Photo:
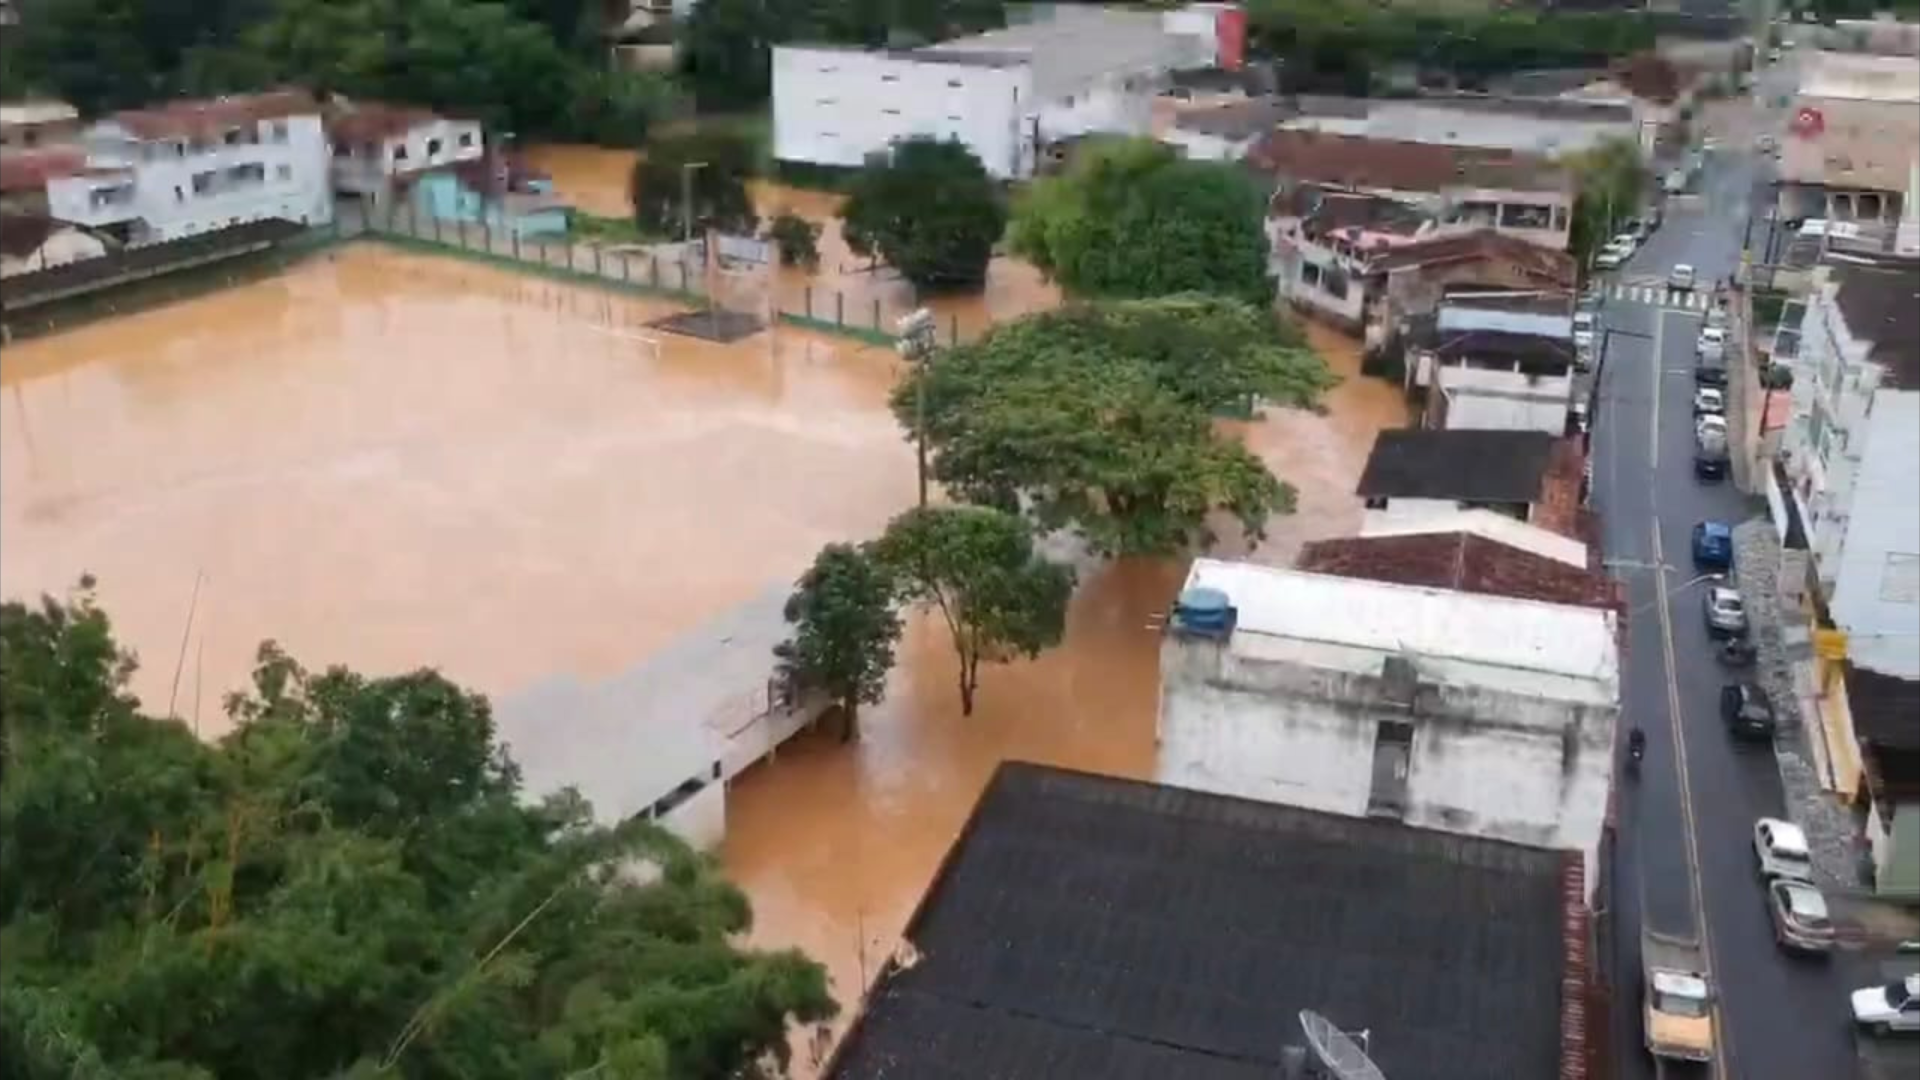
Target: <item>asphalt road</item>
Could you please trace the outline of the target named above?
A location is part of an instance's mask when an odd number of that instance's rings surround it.
[[[1751,851],[1751,825],[1760,816],[1787,816],[1775,760],[1765,747],[1735,743],[1720,724],[1716,699],[1725,679],[1703,625],[1701,578],[1690,557],[1690,532],[1696,521],[1740,522],[1760,509],[1726,481],[1703,484],[1692,474],[1692,357],[1702,314],[1613,298],[1602,311],[1603,349],[1594,438],[1594,505],[1602,516],[1604,553],[1629,592],[1628,645],[1624,661],[1623,726],[1639,725],[1647,735],[1647,754],[1638,777],[1622,783],[1614,864],[1616,1060],[1622,1079],[1657,1075],[1641,1044],[1638,946],[1641,920],[1667,932],[1703,931],[1720,1000],[1720,1059],[1713,1070],[1666,1070],[1663,1076],[1712,1075],[1737,1080],[1840,1080],[1858,1075],[1845,993],[1874,979],[1870,966],[1845,953],[1826,960],[1796,960],[1776,950]],[[1662,279],[1674,263],[1691,263],[1706,288],[1736,269],[1757,168],[1746,148],[1729,146],[1709,159],[1700,194],[1669,202],[1663,225],[1615,278],[1640,284]]]

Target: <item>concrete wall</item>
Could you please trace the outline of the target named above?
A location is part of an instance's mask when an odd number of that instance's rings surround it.
[[[781,46],[772,50],[773,152],[778,160],[847,167],[860,167],[869,155],[883,152],[896,140],[918,135],[957,139],[973,150],[991,175],[1003,179],[1031,175],[1035,161],[1031,127],[1024,119],[1034,107],[1030,66],[991,67],[931,61],[849,50]]]
[[[1875,869],[1875,892],[1884,897],[1907,900],[1920,899],[1920,803],[1908,802],[1894,805],[1890,827],[1883,823],[1878,805],[1868,813],[1867,832]]]
[[[1364,133],[1373,138],[1405,140],[1448,145],[1502,148],[1552,157],[1591,149],[1613,138],[1638,143],[1638,124],[1629,114],[1616,120],[1585,120],[1530,115],[1523,112],[1498,112],[1449,106],[1445,103],[1414,100],[1382,100],[1373,104]]]
[[[90,129],[87,141],[90,165],[127,168],[128,175],[67,177],[48,182],[48,202],[53,217],[87,226],[130,225],[130,242],[137,245],[177,239],[235,225],[276,218],[317,226],[332,221],[329,142],[318,114],[260,121],[247,132],[257,142],[219,143],[197,149],[177,141],[135,141],[115,125],[106,122]],[[232,179],[232,169],[259,166],[259,181]]]
[[[1156,779],[1165,783],[1356,816],[1368,813],[1376,738],[1382,719],[1411,723],[1414,727],[1405,821],[1420,826],[1584,852],[1591,880],[1612,777],[1613,733],[1619,710],[1469,686],[1421,685],[1411,709],[1389,701],[1380,678],[1237,655],[1229,644],[1171,635],[1162,643]]]
[[[1849,634],[1849,658],[1867,668],[1909,679],[1920,679],[1920,503],[1915,500],[1915,468],[1920,459],[1920,393],[1882,389],[1874,395],[1871,414],[1849,439],[1848,453],[1859,455],[1836,565],[1831,569],[1834,585],[1829,607],[1835,623]]]
[[[1443,427],[1461,429],[1540,430],[1557,436],[1564,434],[1572,391],[1571,371],[1557,376],[1530,376],[1517,372],[1443,365],[1439,369],[1439,392],[1446,397]]]

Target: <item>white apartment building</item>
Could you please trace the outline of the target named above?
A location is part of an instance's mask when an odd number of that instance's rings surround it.
[[[1640,142],[1640,123],[1631,104],[1623,100],[1495,96],[1462,93],[1376,99],[1301,98],[1301,112],[1280,124],[1284,130],[1505,151],[1550,157],[1582,152],[1612,139]]]
[[[421,108],[374,102],[343,103],[328,116],[327,128],[332,150],[331,176],[337,193],[361,197],[378,207],[392,200],[396,182],[428,169],[481,159],[486,151],[481,124],[478,120],[449,118]]]
[[[1572,339],[1572,295],[1566,292],[1468,293],[1441,301],[1430,333],[1409,346],[1408,383],[1430,387],[1425,418],[1426,425],[1438,428],[1532,430],[1560,436],[1566,432],[1574,385],[1575,349]]]
[[[1920,62],[1913,58],[1808,51],[1800,56],[1800,84],[1780,140],[1778,214],[1783,219],[1875,222],[1890,225],[1899,219],[1910,166],[1920,142]]]
[[[82,138],[87,167],[76,175],[48,180],[48,212],[56,219],[107,232],[134,246],[179,239],[252,222],[274,219],[313,225],[331,222],[332,204],[327,142],[320,109],[306,93],[278,91],[253,95],[172,103],[154,108],[116,113],[86,129]]]
[[[1162,643],[1156,780],[1163,783],[1353,816],[1384,816],[1427,828],[1584,852],[1591,883],[1611,786],[1619,702],[1617,616],[1612,610],[1204,559],[1194,562]]]
[[[1907,679],[1920,679],[1920,500],[1915,499],[1915,463],[1920,461],[1920,261],[1909,258],[1825,268],[1808,298],[1794,370],[1793,411],[1784,441],[1785,469],[1806,530],[1817,582],[1834,625],[1847,634],[1849,659],[1858,666]]]
[[[899,140],[919,136],[957,140],[967,145],[997,179],[1029,178],[1056,144],[1090,134],[1148,135],[1153,125],[1153,103],[1174,70],[1208,66],[1239,52],[1222,41],[1243,24],[1233,4],[1197,4],[1177,11],[1151,12],[1059,5],[1043,20],[914,49],[876,50],[814,45],[775,46],[772,57],[774,156],[780,161],[857,168]]]

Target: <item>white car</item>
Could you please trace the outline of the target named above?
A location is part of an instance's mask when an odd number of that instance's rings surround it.
[[[1856,1023],[1877,1033],[1920,1031],[1920,974],[1914,974],[1897,981],[1856,990],[1850,996],[1851,1009]]]
[[[1628,248],[1622,248],[1610,243],[1599,252],[1595,258],[1595,266],[1600,269],[1608,270],[1617,269],[1626,263],[1632,254],[1632,250]]]
[[[1702,443],[1717,440],[1719,445],[1725,446],[1728,427],[1724,414],[1704,414],[1696,417],[1696,439]]]
[[[1761,818],[1755,823],[1753,837],[1754,849],[1760,873],[1764,879],[1774,880],[1781,879],[1811,882],[1813,875],[1807,838],[1799,826],[1784,820],[1772,818]]]
[[[1813,953],[1824,953],[1833,949],[1835,942],[1835,929],[1828,906],[1822,893],[1812,885],[1801,881],[1783,879],[1771,882],[1768,887],[1769,912],[1774,923],[1776,942],[1784,949]]]
[[[1693,411],[1697,418],[1708,416],[1723,416],[1725,411],[1724,392],[1716,387],[1701,387],[1695,390],[1693,401]]]
[[[1577,348],[1590,349],[1594,341],[1597,324],[1596,313],[1590,310],[1581,310],[1575,312],[1572,318],[1572,339]]]
[[[1703,353],[1711,350],[1717,352],[1724,350],[1726,339],[1726,329],[1721,326],[1707,325],[1700,333],[1697,338],[1696,347],[1697,352]]]
[[[1675,290],[1690,291],[1695,287],[1695,268],[1689,264],[1682,263],[1674,266],[1668,277],[1668,287]]]

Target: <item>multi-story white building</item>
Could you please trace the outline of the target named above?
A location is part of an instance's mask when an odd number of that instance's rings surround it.
[[[172,103],[154,108],[117,113],[87,128],[82,138],[87,164],[80,174],[48,180],[48,209],[53,218],[106,232],[133,246],[168,241],[271,218],[317,226],[332,221],[332,203],[327,140],[320,109],[307,94],[293,90],[252,95]]]
[[[1831,266],[1821,271],[1807,300],[1794,367],[1793,412],[1784,441],[1785,470],[1806,531],[1818,587],[1833,625],[1847,635],[1848,658],[1856,665],[1904,679],[1920,679],[1920,503],[1914,495],[1915,462],[1920,461],[1920,260],[1909,257]]]
[[[1424,325],[1409,344],[1408,384],[1429,387],[1423,422],[1433,428],[1535,430],[1558,436],[1567,433],[1576,364],[1572,330],[1572,294],[1562,291],[1459,293],[1447,297],[1439,304],[1430,328]]]
[[[1785,220],[1817,219],[1892,224],[1899,219],[1910,165],[1920,144],[1920,64],[1912,58],[1810,51],[1800,56],[1800,82],[1781,141],[1778,170],[1778,216]]]
[[[1202,559],[1195,561],[1162,645],[1156,780],[1163,783],[1354,816],[1385,816],[1423,827],[1584,852],[1591,882],[1611,788],[1619,701],[1617,613],[1602,607]],[[1585,572],[1513,548],[1510,555],[1578,578]]]
[[[477,120],[448,118],[422,108],[374,102],[357,102],[342,105],[328,116],[327,129],[332,148],[332,180],[338,194],[362,197],[377,207],[391,202],[396,186],[425,170],[482,159],[486,151],[481,124]]]
[[[1030,177],[1056,144],[1090,134],[1147,135],[1152,129],[1154,100],[1176,70],[1238,61],[1244,17],[1235,4],[1197,4],[1175,11],[1155,12],[1058,5],[1043,20],[914,49],[878,50],[812,45],[776,46],[772,56],[774,155],[780,161],[855,168],[900,140],[918,136],[957,140],[970,147],[991,175],[1003,179]]]

